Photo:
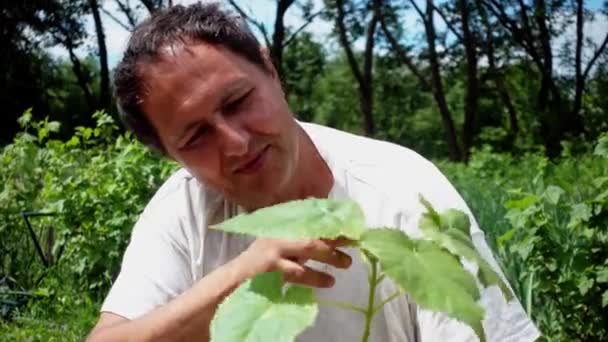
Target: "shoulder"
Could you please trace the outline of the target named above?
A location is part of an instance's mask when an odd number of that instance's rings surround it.
[[[153,217],[160,214],[165,215],[172,213],[183,214],[187,211],[200,211],[207,208],[209,203],[220,199],[220,195],[208,187],[201,183],[184,168],[180,168],[171,175],[160,187],[149,201],[141,215],[143,217]]]
[[[132,238],[155,236],[184,244],[188,241],[197,240],[202,233],[200,229],[204,224],[208,211],[209,205],[214,199],[214,193],[198,181],[186,170],[182,168],[173,173],[160,187],[147,204],[138,219],[132,233]]]
[[[452,187],[448,180],[432,162],[416,152],[406,147],[393,143],[345,132],[332,128],[311,124],[302,125],[316,143],[325,153],[330,161],[340,164],[353,179],[371,186],[389,196],[393,196],[418,191],[442,191]]]
[[[409,148],[388,142],[357,135],[318,125],[306,124],[304,128],[324,155],[334,172],[338,171],[337,181],[341,182],[347,196],[359,202],[362,206],[371,208],[370,212],[380,212],[397,214],[409,219],[413,225],[425,210],[420,201],[421,195],[440,211],[453,208],[465,211],[473,218],[471,211],[456,189],[434,163]],[[477,231],[476,222],[473,229]]]

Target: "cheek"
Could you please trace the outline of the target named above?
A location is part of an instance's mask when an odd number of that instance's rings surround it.
[[[223,180],[222,165],[218,153],[218,149],[211,146],[205,146],[192,149],[192,150],[180,152],[179,158],[178,162],[182,165],[192,174],[198,179],[203,181],[208,184],[217,185],[223,183],[222,178]]]
[[[290,117],[290,113],[281,96],[274,94],[267,94],[260,94],[252,103],[245,114],[245,118],[252,129],[258,132],[271,135],[277,135],[284,131]]]

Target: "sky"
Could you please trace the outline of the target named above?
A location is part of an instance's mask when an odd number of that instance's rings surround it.
[[[106,39],[110,68],[114,67],[120,59],[127,43],[129,32],[113,20],[106,13],[102,13],[102,18]],[[271,32],[276,0],[237,0],[237,3],[255,18],[260,21],[264,22]],[[586,23],[585,34],[598,45],[608,31],[608,17],[599,15],[594,23]],[[305,29],[314,35],[318,41],[327,45],[333,44],[328,38],[333,24],[317,19]],[[86,28],[91,33],[89,39],[83,47],[79,49],[77,53],[83,56],[96,49],[95,31],[92,17],[86,19]],[[420,32],[422,27],[412,10],[409,15],[402,19],[406,32]],[[302,20],[299,11],[292,7],[286,14],[285,20],[286,24],[295,27],[300,27]],[[117,9],[114,1],[106,0],[100,2],[105,10],[120,18],[124,18]],[[554,43],[556,49],[570,39],[574,40],[575,32],[573,24],[562,38]],[[63,47],[57,46],[49,49],[51,55],[67,58],[67,52]],[[594,9],[601,8],[603,0],[587,0],[587,7]],[[174,4],[181,4],[186,5],[197,2],[197,0],[174,0]],[[436,23],[438,30],[444,29],[441,19],[437,18]],[[316,10],[322,7],[322,0],[314,0]],[[360,41],[355,43],[356,47],[362,48],[364,42]],[[254,27],[254,32],[259,35]],[[592,52],[587,51],[587,55]],[[330,47],[337,48],[335,45]]]

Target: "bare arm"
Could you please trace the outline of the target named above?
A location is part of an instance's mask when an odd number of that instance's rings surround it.
[[[139,341],[162,340],[189,340],[209,341],[209,334],[208,327],[217,305],[221,300],[243,281],[244,272],[238,269],[239,265],[237,258],[214,271],[169,303],[154,310],[138,319],[130,320],[111,313],[102,313],[99,321],[89,336],[87,341],[131,341],[135,339]]]
[[[259,273],[271,271],[281,271],[287,281],[318,287],[329,287],[333,285],[333,278],[329,275],[309,268],[303,265],[307,260],[312,259],[338,267],[345,268],[351,265],[350,257],[334,248],[348,243],[344,241],[335,243],[318,240],[304,241],[294,241],[258,239],[244,252],[238,257],[218,268],[203,278],[192,287],[168,303],[135,320],[130,320],[111,313],[103,313],[96,326],[88,337],[86,341],[146,341],[155,340],[190,341],[194,340],[209,341],[209,325],[218,304],[244,280]]]

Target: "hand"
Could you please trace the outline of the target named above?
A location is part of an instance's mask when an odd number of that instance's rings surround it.
[[[340,268],[348,268],[352,262],[350,256],[335,248],[348,245],[350,241],[345,239],[329,240],[286,240],[258,238],[236,260],[245,274],[246,278],[252,277],[259,273],[278,271],[282,273],[285,281],[315,287],[332,287],[335,279],[329,274],[312,269],[304,264],[310,259]]]

